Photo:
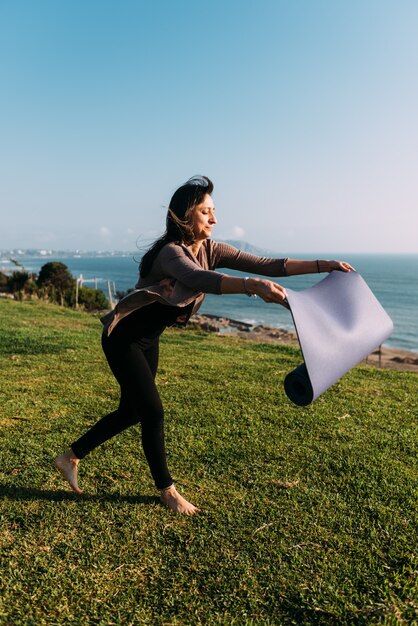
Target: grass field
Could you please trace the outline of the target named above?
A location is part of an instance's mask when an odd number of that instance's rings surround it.
[[[181,492],[204,511],[193,518],[176,516],[159,504],[141,449],[139,427],[133,427],[88,456],[80,466],[80,482],[86,493],[79,497],[67,491],[53,465],[54,456],[117,403],[118,390],[100,350],[100,323],[95,317],[46,304],[0,301],[1,423],[1,517],[2,599],[0,623],[9,625],[110,624],[180,625],[197,624],[264,625],[297,624],[418,624],[417,493],[418,375],[357,367],[307,409],[289,404],[281,384],[286,373],[301,361],[296,348],[259,344],[187,330],[172,330],[163,335],[158,383],[166,410],[166,434],[169,464]]]

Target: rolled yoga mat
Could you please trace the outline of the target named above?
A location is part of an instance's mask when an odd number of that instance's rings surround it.
[[[381,344],[392,333],[393,323],[360,274],[354,271],[348,272],[333,271],[325,278],[312,287],[299,292],[286,288],[288,302],[295,326],[304,361],[305,362],[287,375],[284,382],[284,388],[287,395],[292,402],[300,406],[308,405]]]

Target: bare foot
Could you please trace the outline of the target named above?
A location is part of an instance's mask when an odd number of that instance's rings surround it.
[[[199,512],[200,510],[180,495],[177,491],[174,485],[167,488],[160,491],[160,498],[162,503],[166,506],[172,510],[177,513],[182,513],[188,515],[193,515]]]
[[[77,476],[79,459],[75,456],[71,449],[69,449],[62,455],[57,456],[55,460],[55,465],[60,471],[63,476],[68,482],[72,490],[78,494],[84,493],[83,492],[78,485]]]

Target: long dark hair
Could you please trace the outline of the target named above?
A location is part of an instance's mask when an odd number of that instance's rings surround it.
[[[202,202],[206,194],[212,195],[213,189],[213,184],[209,178],[205,176],[194,176],[176,190],[171,199],[168,209],[166,220],[166,230],[164,234],[154,242],[144,255],[140,263],[140,277],[146,277],[151,269],[154,259],[163,247],[170,242],[177,242],[189,245],[194,242],[194,237],[193,232],[189,224],[189,217],[194,208]]]

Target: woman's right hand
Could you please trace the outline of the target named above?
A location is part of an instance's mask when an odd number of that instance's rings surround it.
[[[247,281],[248,290],[252,293],[258,296],[266,302],[269,303],[276,303],[287,307],[287,294],[285,288],[281,285],[267,279],[248,278]]]

